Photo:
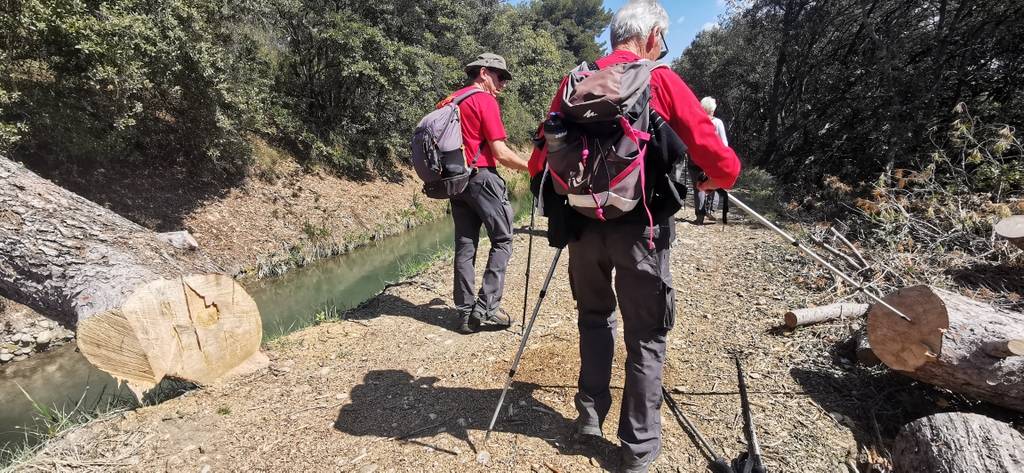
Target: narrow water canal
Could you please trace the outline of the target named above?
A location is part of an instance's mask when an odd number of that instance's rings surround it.
[[[416,227],[407,232],[384,239],[345,255],[293,271],[280,278],[254,283],[248,288],[260,308],[265,338],[273,338],[310,325],[315,314],[323,310],[342,311],[350,309],[379,293],[387,283],[399,280],[410,268],[424,263],[438,253],[452,248],[453,232],[450,217]],[[0,370],[0,461],[3,449],[37,441],[25,432],[39,430],[38,414],[32,403],[46,408],[70,411],[78,406],[88,411],[117,399],[131,397],[126,388],[118,389],[113,379],[90,365],[72,344],[48,353],[36,355],[28,360],[10,364]],[[528,212],[528,205],[516,204],[517,215]]]

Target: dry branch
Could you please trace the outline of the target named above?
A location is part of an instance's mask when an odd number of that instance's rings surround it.
[[[824,306],[791,310],[784,315],[785,325],[791,329],[801,326],[847,317],[858,317],[863,315],[868,312],[869,304],[845,303],[841,303]]]

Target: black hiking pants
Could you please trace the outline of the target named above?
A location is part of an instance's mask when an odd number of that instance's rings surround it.
[[[661,386],[667,334],[674,324],[675,310],[670,268],[670,247],[675,235],[675,219],[669,218],[653,227],[655,249],[649,249],[648,243],[652,230],[646,223],[597,222],[586,225],[578,240],[569,243],[569,275],[574,298],[577,302],[581,365],[575,402],[581,422],[591,425],[602,425],[611,405],[610,385],[617,322],[615,315],[616,305],[621,313],[626,350],[625,383],[619,419],[618,436],[626,453],[638,459],[657,454],[661,443],[660,407],[662,402]]]
[[[455,229],[454,241],[455,245],[453,297],[456,306],[460,313],[468,313],[475,308],[481,315],[493,313],[498,310],[502,298],[506,269],[512,253],[513,223],[513,211],[509,202],[505,183],[494,168],[479,168],[478,172],[472,176],[464,192],[451,199],[451,208]],[[486,229],[491,246],[479,293],[475,293],[475,263],[481,225]]]

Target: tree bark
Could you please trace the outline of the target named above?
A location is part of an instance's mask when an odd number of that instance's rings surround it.
[[[1024,215],[1016,215],[1004,219],[997,224],[994,228],[995,233],[1001,237],[1008,240],[1013,244],[1024,249]]]
[[[797,309],[792,310],[784,314],[784,320],[787,327],[791,329],[801,326],[847,317],[858,317],[863,315],[868,312],[869,304],[845,303],[838,303],[825,306]]]
[[[882,364],[881,360],[877,356],[871,346],[867,334],[866,329],[861,329],[855,333],[854,338],[855,353],[859,363],[865,366],[872,367]]]
[[[893,443],[894,472],[968,473],[1015,472],[1024,471],[1024,436],[1010,425],[978,414],[955,412],[938,414],[916,420],[904,426]]]
[[[996,357],[989,353],[992,343],[1024,339],[1024,314],[1002,310],[941,289],[925,286],[914,286],[889,295],[884,300],[911,318],[912,322],[906,321],[879,304],[873,305],[868,317],[868,332],[870,343],[876,355],[889,367],[915,379],[1015,410],[1024,411],[1024,356]]]
[[[258,308],[244,289],[200,252],[178,250],[158,239],[157,234],[46,180],[14,162],[0,156],[0,294],[77,329],[79,348],[89,361],[116,378],[127,381],[136,391],[155,386],[165,375],[199,383],[210,383],[240,366],[263,361],[259,349],[262,333]]]

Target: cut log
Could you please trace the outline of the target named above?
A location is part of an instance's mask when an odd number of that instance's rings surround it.
[[[791,329],[801,326],[847,317],[858,317],[863,315],[868,312],[869,304],[845,303],[838,303],[825,306],[797,309],[791,310],[784,315],[785,325]]]
[[[907,322],[880,304],[873,305],[868,317],[868,332],[870,343],[876,355],[889,367],[915,379],[1015,410],[1024,411],[1024,357],[1017,356],[1004,358],[991,356],[985,349],[995,342],[1024,339],[1024,314],[999,309],[944,290],[927,286],[916,286],[901,290],[886,297],[887,302],[910,317],[913,321]]]
[[[965,473],[1024,472],[1024,436],[1010,425],[978,414],[955,412],[938,414],[916,420],[903,427],[894,442],[892,453],[895,472]]]
[[[1015,215],[1002,220],[994,228],[995,233],[1001,237],[1008,240],[1015,245],[1024,249],[1024,215]]]
[[[1020,339],[1018,340],[1006,340],[990,342],[984,345],[983,348],[988,355],[998,358],[1006,358],[1014,356],[1024,356],[1024,339]]]
[[[264,358],[259,352],[262,334],[260,317],[254,301],[236,281],[224,274],[200,252],[177,250],[159,239],[156,234],[38,176],[18,164],[0,156],[0,265],[0,294],[77,329],[79,348],[90,362],[139,391],[150,388],[166,376],[207,384],[242,366],[260,364]]]
[[[872,367],[880,365],[882,363],[871,347],[866,329],[861,329],[854,334],[854,339],[855,353],[859,363],[865,366]]]

